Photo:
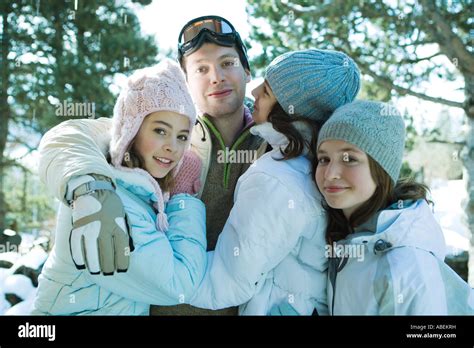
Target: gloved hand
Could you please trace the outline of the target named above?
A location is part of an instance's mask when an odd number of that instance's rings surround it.
[[[112,275],[114,271],[121,272],[127,271],[129,264],[129,255],[134,249],[132,240],[129,234],[129,230],[123,205],[121,200],[115,191],[106,189],[100,189],[78,197],[74,201],[72,205],[72,214],[73,228],[70,237],[70,248],[73,261],[78,269],[87,268],[91,274],[98,274],[102,271],[104,275]]]
[[[269,314],[271,316],[297,316],[300,314],[286,301],[285,301],[281,303],[273,306]]]
[[[186,150],[184,154],[181,166],[176,176],[175,181],[175,185],[170,194],[170,196],[180,193],[187,193],[193,195],[199,192],[201,185],[200,179],[201,171],[201,160],[195,153],[190,150]]]

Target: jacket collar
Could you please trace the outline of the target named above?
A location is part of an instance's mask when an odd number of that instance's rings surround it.
[[[147,203],[154,203],[158,201],[157,194],[156,190],[149,177],[137,171],[127,171],[112,167],[116,178],[117,183],[128,191],[134,194]]]
[[[432,253],[441,260],[444,260],[446,253],[446,247],[442,230],[435,219],[430,207],[425,200],[421,199],[416,201],[404,201],[393,205],[381,211],[368,221],[355,229],[355,233],[349,235],[344,241],[339,241],[343,244],[367,244],[369,251],[374,253],[387,251],[397,247],[410,246],[425,250]]]
[[[284,150],[289,143],[288,138],[283,134],[274,129],[270,122],[264,122],[266,123],[259,124],[252,127],[250,131],[252,134],[257,135],[261,137],[268,143],[272,146],[273,150]],[[311,143],[311,131],[309,127],[303,122],[298,121],[293,123],[294,127],[298,130],[303,137],[306,142]],[[308,155],[309,149],[306,145],[303,151],[303,155]]]
[[[287,137],[274,129],[271,123],[267,122],[253,126],[250,130],[250,132],[255,135],[259,136],[272,146],[272,150],[263,156],[271,156],[274,160],[279,160],[283,158],[283,156],[280,150],[284,150],[289,143],[289,141]],[[304,173],[306,175],[311,175],[312,169],[311,160],[308,155],[310,149],[306,148],[301,156],[285,161],[290,166],[297,171]],[[309,130],[304,123],[299,122],[295,122],[294,125],[309,143],[311,139],[311,135]]]
[[[199,146],[199,144],[204,143],[210,141],[210,131],[207,126],[203,120],[204,118],[209,119],[208,114],[200,113],[197,117],[197,122],[193,129],[191,143],[195,146]],[[248,129],[253,127],[255,124],[252,117],[251,113],[248,107],[244,105],[243,126],[236,138],[243,134],[242,133]]]

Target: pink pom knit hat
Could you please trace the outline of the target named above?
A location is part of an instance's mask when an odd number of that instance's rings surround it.
[[[164,212],[164,205],[170,194],[163,195],[157,181],[145,170],[138,168],[125,168],[122,164],[126,150],[137,134],[145,117],[153,112],[162,111],[170,111],[178,113],[189,118],[191,131],[196,121],[196,110],[186,84],[184,75],[178,64],[169,59],[165,59],[156,66],[138,70],[129,77],[127,86],[121,91],[114,108],[112,134],[110,148],[111,161],[114,166],[123,170],[133,172],[139,172],[147,177],[154,186],[158,200],[154,206],[158,210],[157,227],[162,231],[166,231],[168,227],[167,218]],[[182,159],[173,170],[173,176],[181,164]]]

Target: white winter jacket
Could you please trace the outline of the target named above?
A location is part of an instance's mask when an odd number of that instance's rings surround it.
[[[329,262],[328,303],[330,312],[335,315],[451,315],[474,314],[474,291],[443,261],[445,257],[445,245],[443,233],[425,200],[403,202],[402,209],[396,204],[382,211],[343,240],[338,242],[335,249],[339,253],[346,252],[346,257],[331,258]]]
[[[289,160],[277,161],[281,156],[279,149],[288,143],[287,138],[273,129],[269,123],[252,127],[252,133],[259,135],[272,145],[273,150],[260,158],[240,177],[234,195],[234,205],[222,232],[219,236],[215,251],[208,253],[208,265],[203,281],[191,302],[193,306],[211,309],[217,309],[240,305],[239,315],[267,315],[275,304],[290,303],[301,315],[311,315],[315,307],[319,314],[327,314],[326,288],[327,276],[327,260],[325,256],[325,241],[326,217],[321,205],[321,197],[312,178],[311,163],[305,155]]]

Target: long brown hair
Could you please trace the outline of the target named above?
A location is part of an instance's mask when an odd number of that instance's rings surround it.
[[[146,171],[143,158],[139,154],[136,150],[135,146],[136,136],[131,142],[124,153],[124,157],[122,161],[121,165],[128,168],[140,168]],[[175,183],[175,179],[171,170],[165,177],[158,179],[155,178],[163,192],[170,192],[174,187]],[[107,159],[111,164],[111,158],[109,152]]]
[[[290,143],[283,149],[279,149],[284,158],[279,160],[286,160],[295,158],[301,155],[306,147],[310,150],[310,155],[315,158],[315,153],[313,152],[315,148],[319,131],[321,127],[321,123],[298,115],[288,115],[280,104],[276,102],[271,111],[268,117],[268,122],[270,122],[275,130],[281,133],[287,137]],[[301,121],[310,127],[311,133],[311,140],[310,144],[292,124],[297,121]]]
[[[326,240],[329,244],[345,238],[348,234],[352,233],[354,228],[366,222],[375,214],[379,211],[384,209],[396,202],[406,200],[414,200],[423,199],[431,203],[427,198],[429,192],[429,188],[423,184],[415,182],[412,178],[403,178],[399,180],[395,186],[391,178],[379,164],[367,154],[371,176],[376,185],[376,189],[371,197],[357,209],[352,214],[348,220],[343,213],[342,209],[337,209],[331,208],[323,198],[323,206],[328,214],[328,223],[326,231]],[[317,159],[313,159],[313,178],[317,165]]]

